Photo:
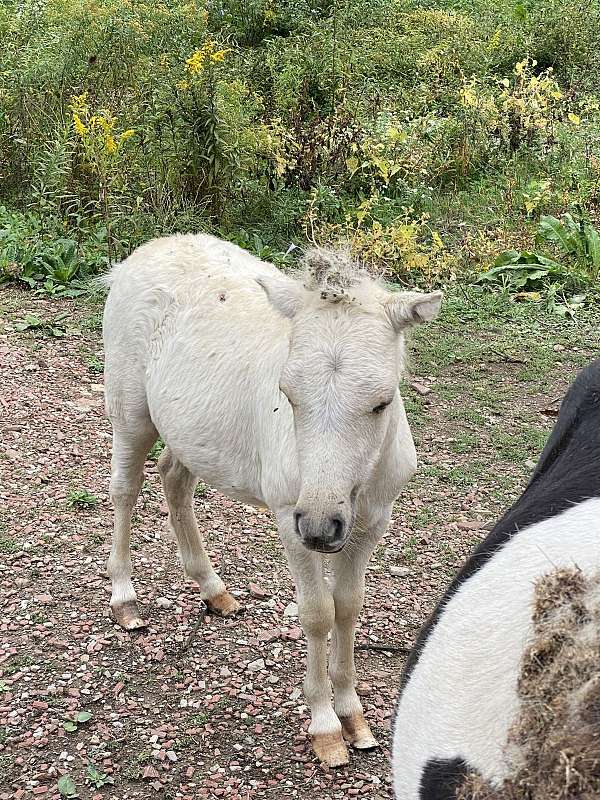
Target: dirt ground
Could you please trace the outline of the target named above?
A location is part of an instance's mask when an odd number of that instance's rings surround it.
[[[306,648],[294,609],[294,592],[271,516],[233,502],[204,486],[197,492],[196,511],[214,563],[246,612],[231,621],[205,615],[195,585],[184,577],[166,527],[166,512],[154,459],[147,462],[146,480],[134,519],[134,580],[149,628],[132,634],[115,627],[108,612],[109,584],[104,572],[110,538],[111,512],[107,494],[111,433],[103,412],[99,306],[72,301],[45,300],[5,286],[0,295],[0,800],[60,797],[59,790],[86,798],[261,798],[327,800],[350,797],[390,799],[389,730],[403,660],[419,628],[448,581],[484,530],[522,489],[554,419],[560,398],[579,367],[599,352],[598,316],[589,312],[576,321],[561,320],[531,309],[499,309],[490,301],[482,308],[465,295],[450,301],[441,322],[420,331],[414,342],[413,384],[403,390],[419,453],[420,471],[398,502],[393,523],[369,568],[365,609],[358,631],[357,674],[367,716],[382,747],[373,753],[353,753],[349,767],[330,771],[314,761],[307,743],[308,712],[300,692]]]

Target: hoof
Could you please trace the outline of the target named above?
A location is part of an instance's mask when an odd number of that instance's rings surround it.
[[[372,733],[368,724],[361,713],[357,713],[347,717],[340,718],[344,738],[356,749],[365,750],[371,750],[380,746]]]
[[[224,591],[219,594],[205,601],[211,611],[224,617],[233,616],[241,610],[241,607],[237,600],[227,591]]]
[[[340,732],[330,734],[316,734],[311,737],[312,744],[312,748],[319,761],[331,767],[338,767],[343,766],[349,763],[349,756],[347,748]]]
[[[147,623],[141,618],[136,600],[126,602],[117,604],[111,607],[113,618],[120,626],[127,630],[133,630],[147,627]]]

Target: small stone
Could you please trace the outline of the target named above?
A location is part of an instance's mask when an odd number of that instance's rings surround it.
[[[415,392],[421,396],[425,396],[431,393],[432,389],[420,383],[415,381],[410,384],[410,386]]]
[[[265,599],[271,597],[271,593],[254,583],[250,583],[250,595],[258,599]]]
[[[160,777],[160,773],[151,765],[147,765],[144,770],[142,776],[143,779],[155,779]]]
[[[169,608],[173,606],[173,601],[168,598],[164,597],[159,597],[156,601],[157,605],[162,608]]]
[[[560,352],[565,350],[565,347],[562,345],[558,343],[553,346],[553,350],[556,352]]]
[[[410,573],[410,569],[407,567],[393,566],[389,566],[389,572],[392,576],[397,577],[407,577]]]
[[[283,613],[284,617],[298,617],[298,605],[294,602],[290,602],[286,607]]]
[[[482,525],[482,521],[472,520],[460,520],[457,524],[459,529],[467,531],[472,530],[479,530]]]
[[[250,672],[256,672],[261,671],[265,669],[265,662],[263,658],[259,658],[251,662],[247,666],[247,670]]]

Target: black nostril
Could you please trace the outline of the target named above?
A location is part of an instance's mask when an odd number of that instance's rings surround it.
[[[300,531],[299,524],[303,514],[302,512],[296,511],[293,516],[294,516],[294,522],[295,530],[296,534],[300,535]]]
[[[331,521],[333,530],[333,538],[338,539],[342,537],[344,530],[345,525],[343,517],[339,515],[335,515],[331,517]]]

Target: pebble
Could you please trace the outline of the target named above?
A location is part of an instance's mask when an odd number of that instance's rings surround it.
[[[256,672],[260,671],[265,670],[266,666],[263,658],[259,658],[251,662],[247,666],[247,670],[250,672]]]
[[[290,602],[285,608],[283,613],[284,617],[298,617],[298,606],[296,602]]]
[[[397,577],[406,577],[410,574],[411,570],[407,567],[395,566],[389,566],[389,572],[392,576]]]

